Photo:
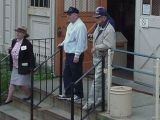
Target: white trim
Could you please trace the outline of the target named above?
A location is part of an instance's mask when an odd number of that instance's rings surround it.
[[[26,0],[21,0],[21,7],[22,5],[21,10],[21,24],[27,26],[28,18],[28,12],[27,14],[28,10],[28,1]]]
[[[139,24],[140,18],[142,11],[142,0],[136,0],[136,4],[135,15],[135,49],[134,47],[135,52],[139,51],[140,46],[138,45],[140,45],[139,42],[139,38],[140,30],[139,32],[140,27]]]
[[[29,7],[28,12],[29,15],[34,15],[39,16],[50,17],[50,10],[49,12],[50,8],[38,7]],[[54,2],[53,0],[52,2]]]
[[[55,37],[54,32],[55,34],[55,24],[56,16],[55,12],[56,8],[56,1],[51,0],[50,3],[50,37],[53,38]],[[54,46],[54,45],[53,44],[53,46]]]
[[[1,21],[0,24],[0,45],[3,45],[4,41],[3,42],[4,34],[4,1],[2,0],[0,2],[0,16],[1,14],[0,21]]]
[[[16,11],[16,1],[14,0],[12,0],[10,4],[11,9],[10,13],[11,11],[11,16],[10,17],[11,21],[10,26],[11,30],[10,28],[11,34],[10,39],[11,37],[11,39],[15,37],[15,31],[14,31],[16,24],[16,13],[15,15]]]

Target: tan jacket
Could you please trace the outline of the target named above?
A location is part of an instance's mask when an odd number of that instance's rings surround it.
[[[103,28],[98,25],[97,26],[93,34],[93,47],[95,47],[96,51],[93,56],[95,57],[99,57],[106,53],[109,48],[116,48],[116,35],[115,31],[113,27],[110,23],[107,23],[105,27]],[[102,32],[97,39],[97,36],[100,30],[102,30]]]

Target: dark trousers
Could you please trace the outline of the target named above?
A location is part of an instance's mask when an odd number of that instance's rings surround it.
[[[83,62],[84,54],[82,53],[79,58],[79,62],[77,63],[75,63],[73,62],[74,56],[76,54],[72,53],[66,53],[66,57],[64,70],[63,77],[65,91],[65,95],[70,97],[71,95],[71,83],[75,82],[76,81],[82,76]],[[82,80],[79,82],[78,82],[74,89],[74,94],[78,96],[79,97],[83,98],[83,85]]]

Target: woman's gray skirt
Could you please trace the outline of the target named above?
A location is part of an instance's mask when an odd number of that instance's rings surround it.
[[[18,74],[18,69],[13,67],[12,71],[11,76],[10,84],[15,85],[19,85],[20,86],[25,85],[29,85],[30,87],[31,81],[31,74],[28,74],[24,75]]]

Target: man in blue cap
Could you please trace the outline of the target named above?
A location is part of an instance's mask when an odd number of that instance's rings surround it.
[[[68,26],[67,27],[66,35],[64,41],[57,46],[63,46],[66,54],[65,67],[64,66],[63,78],[65,91],[64,95],[59,95],[60,99],[67,99],[71,97],[71,84],[75,82],[77,80],[82,76],[82,68],[83,64],[84,52],[87,48],[87,29],[85,25],[79,17],[79,11],[77,8],[73,7],[69,7],[68,11],[66,13],[68,17],[69,22],[70,22]],[[83,98],[83,87],[82,80],[78,82],[79,83],[75,86],[74,93],[74,99],[77,100],[81,98]]]
[[[114,28],[115,30],[115,22],[111,16],[107,13],[107,9],[106,9],[103,7],[97,7],[96,9],[96,13],[99,13],[104,16],[107,16],[109,22]],[[97,17],[98,17],[98,16],[97,15]]]
[[[101,103],[102,99],[102,62],[101,62],[98,64],[99,61],[101,61],[103,55],[106,55],[105,60],[106,66],[107,64],[107,50],[110,48],[115,48],[116,46],[116,37],[114,28],[111,24],[108,17],[107,10],[103,7],[98,7],[96,10],[95,15],[96,23],[97,25],[95,30],[93,34],[93,49],[92,47],[91,52],[93,55],[93,64],[96,65],[97,65],[95,69],[95,79],[92,83],[91,89],[89,93],[89,97],[86,104],[83,107],[84,110],[88,110],[93,108],[93,107],[98,105]]]

